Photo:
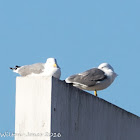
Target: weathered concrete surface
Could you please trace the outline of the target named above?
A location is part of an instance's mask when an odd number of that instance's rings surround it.
[[[16,105],[15,124],[15,132],[17,136],[15,136],[15,140],[50,140],[50,137],[45,136],[52,131],[50,129],[51,123],[51,86],[52,80],[50,76],[50,78],[40,77],[17,77],[16,82]]]
[[[140,140],[140,118],[132,114],[109,103],[99,98],[85,92],[76,88],[71,85],[67,84],[63,81],[54,78],[28,77],[25,78],[21,77],[17,77],[16,102],[16,124],[15,128],[17,133],[26,133],[31,132],[36,134],[41,133],[51,132],[55,135],[55,133],[61,133],[61,137],[41,137],[33,136],[16,137],[16,140],[55,140],[59,139],[64,140]]]
[[[56,79],[53,79],[52,94],[52,106],[51,131],[54,132],[61,132],[62,134],[61,140],[140,140],[140,118],[117,107],[99,98],[89,94],[85,92],[75,88],[70,85]]]

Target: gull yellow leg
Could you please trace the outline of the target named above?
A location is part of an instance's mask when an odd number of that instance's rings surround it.
[[[94,94],[96,97],[97,95],[97,91],[95,89]]]

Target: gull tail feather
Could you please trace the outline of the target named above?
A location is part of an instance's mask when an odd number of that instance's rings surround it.
[[[73,83],[74,81],[75,75],[73,75],[65,79],[66,83]]]
[[[12,70],[14,70],[14,68],[10,67],[8,67]]]
[[[18,70],[18,68],[22,67],[17,65],[13,68],[12,67],[8,67],[12,70],[13,70],[13,72],[19,71]]]

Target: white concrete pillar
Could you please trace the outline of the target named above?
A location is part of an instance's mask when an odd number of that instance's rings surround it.
[[[48,135],[50,132],[51,134],[51,92],[52,80],[50,76],[50,78],[40,77],[17,77],[16,82],[16,104],[15,123],[15,140],[50,140],[50,136],[45,136]]]

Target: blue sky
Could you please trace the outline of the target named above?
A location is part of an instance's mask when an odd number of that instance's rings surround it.
[[[139,92],[140,66],[140,19],[139,15],[140,11],[140,0],[120,0],[116,1],[108,0],[104,1],[104,0],[95,1],[91,0],[73,0],[69,1],[63,0],[40,0],[42,1],[34,0],[26,0],[22,1],[16,0],[0,0],[0,51],[1,75],[0,84],[1,82],[0,91],[0,105],[1,109],[0,118],[0,132],[14,132],[15,106],[15,81],[17,74],[13,73],[9,69],[10,66],[31,64],[39,62],[45,62],[48,57],[54,57],[57,59],[58,63],[62,70],[62,74],[61,78],[62,80],[71,75],[77,73],[82,72],[93,67],[97,67],[101,62],[108,62],[114,67],[115,71],[119,75],[114,82],[108,89],[98,92],[99,97],[104,99],[128,111],[140,116],[140,96]],[[13,140],[13,138],[8,137],[3,139]]]

